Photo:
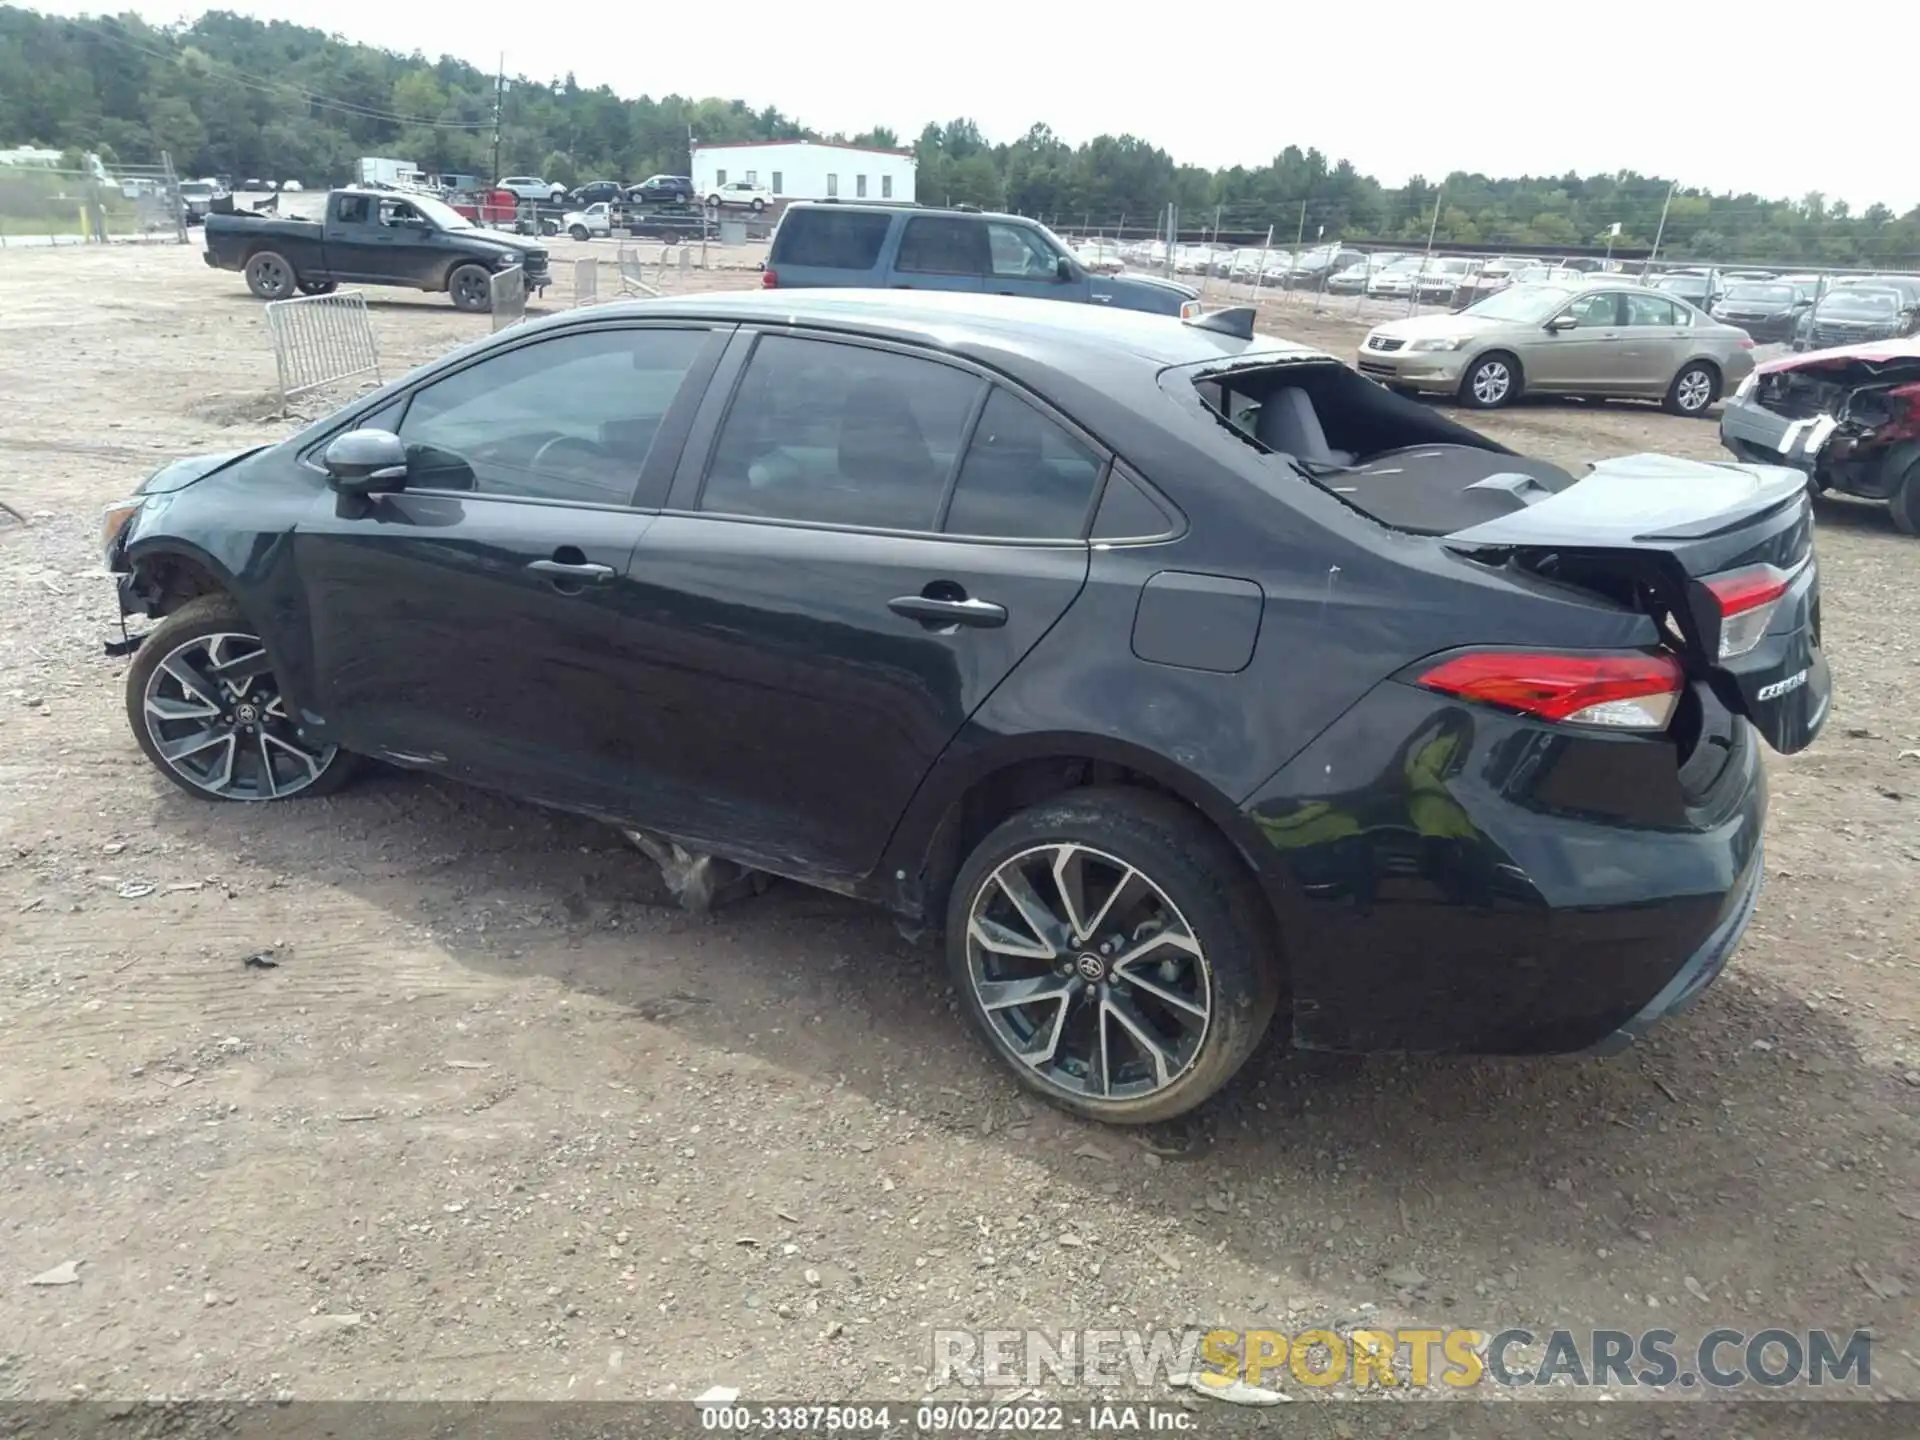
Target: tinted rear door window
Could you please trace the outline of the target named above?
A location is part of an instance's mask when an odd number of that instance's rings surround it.
[[[779,265],[865,270],[874,269],[893,217],[883,214],[821,210],[792,211],[780,225],[769,263]]]
[[[1100,471],[1102,458],[1058,424],[1004,390],[996,389],[989,398],[966,454],[944,528],[950,534],[1029,539],[1074,539],[1080,537]]]
[[[974,220],[944,217],[921,217],[908,220],[901,242],[896,268],[905,272],[962,275],[983,275],[988,270],[984,224]]]
[[[935,530],[941,501],[984,382],[970,374],[932,361],[827,341],[768,336],[758,342],[717,439],[699,507],[709,512],[854,526],[927,531]]]

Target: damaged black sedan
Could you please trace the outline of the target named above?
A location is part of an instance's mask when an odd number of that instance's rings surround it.
[[[366,758],[496,788],[632,831],[690,902],[708,899],[717,869],[781,876],[873,901],[940,939],[955,990],[986,1046],[1029,1088],[1088,1117],[1130,1123],[1180,1115],[1228,1081],[1270,1026],[1301,1047],[1537,1053],[1620,1046],[1699,996],[1735,949],[1758,896],[1766,794],[1760,746],[1797,751],[1817,736],[1830,706],[1809,498],[1791,469],[1635,456],[1575,475],[1510,451],[1316,352],[1253,334],[1250,310],[1181,320],[1006,297],[781,290],[583,308],[482,339],[362,398],[276,446],[170,465],[108,514],[104,544],[125,615],[155,619],[134,650],[125,695],[133,737],[163,777],[203,800],[273,802],[337,791]]]
[[[1895,525],[1906,535],[1920,534],[1920,339],[1892,339],[1796,355],[1762,363],[1722,410],[1721,439],[1726,448],[1743,460],[1792,466],[1808,477],[1814,489],[1885,501]]]

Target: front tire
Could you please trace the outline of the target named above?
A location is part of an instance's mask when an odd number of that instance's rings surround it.
[[[318,296],[334,293],[337,289],[337,282],[327,281],[301,281],[298,285],[299,292],[306,296]]]
[[[1239,1070],[1262,1038],[1279,1000],[1279,965],[1270,912],[1240,858],[1200,816],[1170,797],[1132,789],[1088,789],[1067,794],[1010,817],[985,838],[962,864],[949,897],[944,939],[951,976],[973,1027],[1025,1087],[1073,1113],[1112,1124],[1146,1124],[1185,1114],[1213,1095]]]
[[[1496,409],[1508,404],[1520,393],[1521,373],[1517,359],[1510,354],[1495,351],[1476,359],[1463,374],[1459,389],[1459,399],[1463,405],[1476,409]]]
[[[234,601],[222,594],[194,600],[163,620],[144,640],[126,676],[126,710],[136,738],[149,760],[172,782],[200,799],[255,802],[331,794],[350,781],[358,758],[334,746],[315,746],[301,737],[267,661],[265,647]]]
[[[1920,536],[1920,462],[1908,468],[1899,487],[1889,499],[1889,512],[1896,529],[1906,536]]]
[[[569,229],[570,238],[577,242],[587,242],[590,238],[590,233],[585,226],[576,224]]]
[[[491,309],[491,275],[485,268],[476,264],[466,264],[455,269],[449,277],[448,292],[456,308],[468,313],[488,313]]]
[[[1695,361],[1683,366],[1670,385],[1663,403],[1664,408],[1671,413],[1692,418],[1704,418],[1719,392],[1720,378],[1718,371],[1711,364]]]
[[[294,267],[277,252],[263,251],[257,253],[248,260],[244,273],[250,291],[258,298],[270,302],[290,298],[295,292],[298,282]]]
[[[762,213],[765,208],[765,202],[759,198],[755,198],[751,203],[751,212],[757,215]]]

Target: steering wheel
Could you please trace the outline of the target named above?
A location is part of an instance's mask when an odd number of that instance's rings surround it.
[[[560,478],[578,478],[581,473],[580,467],[565,464],[567,456],[577,456],[589,462],[611,461],[614,457],[605,447],[598,442],[582,437],[562,434],[554,436],[541,444],[530,462],[530,469],[537,478],[549,478],[548,465],[550,458],[558,456],[561,460]]]

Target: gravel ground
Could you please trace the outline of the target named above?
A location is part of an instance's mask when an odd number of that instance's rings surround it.
[[[16,252],[0,257],[0,495],[33,522],[0,532],[0,1397],[683,1398],[723,1383],[756,1398],[906,1397],[926,1389],[932,1327],[1475,1325],[1873,1329],[1873,1393],[1919,1398],[1920,1024],[1920,670],[1911,591],[1919,551],[1870,506],[1824,507],[1820,540],[1837,713],[1812,752],[1772,763],[1768,886],[1739,959],[1697,1008],[1624,1057],[1519,1063],[1416,1059],[1308,1060],[1269,1046],[1195,1124],[1143,1137],[1098,1130],[1026,1101],[968,1039],[935,964],[874,912],[787,885],[705,921],[671,909],[644,860],[595,824],[406,774],[378,773],[336,799],[257,809],[200,805],[153,775],[127,732],[95,533],[98,510],[166,458],[285,435],[260,306],[188,248]],[[1634,405],[1535,404],[1484,422],[1502,440],[1564,462],[1648,449],[1715,457],[1715,428]],[[371,304],[389,375],[486,329],[439,298],[382,293]],[[1268,328],[1350,354],[1365,318],[1296,301],[1267,303]],[[26,1283],[71,1260],[77,1284]]]

